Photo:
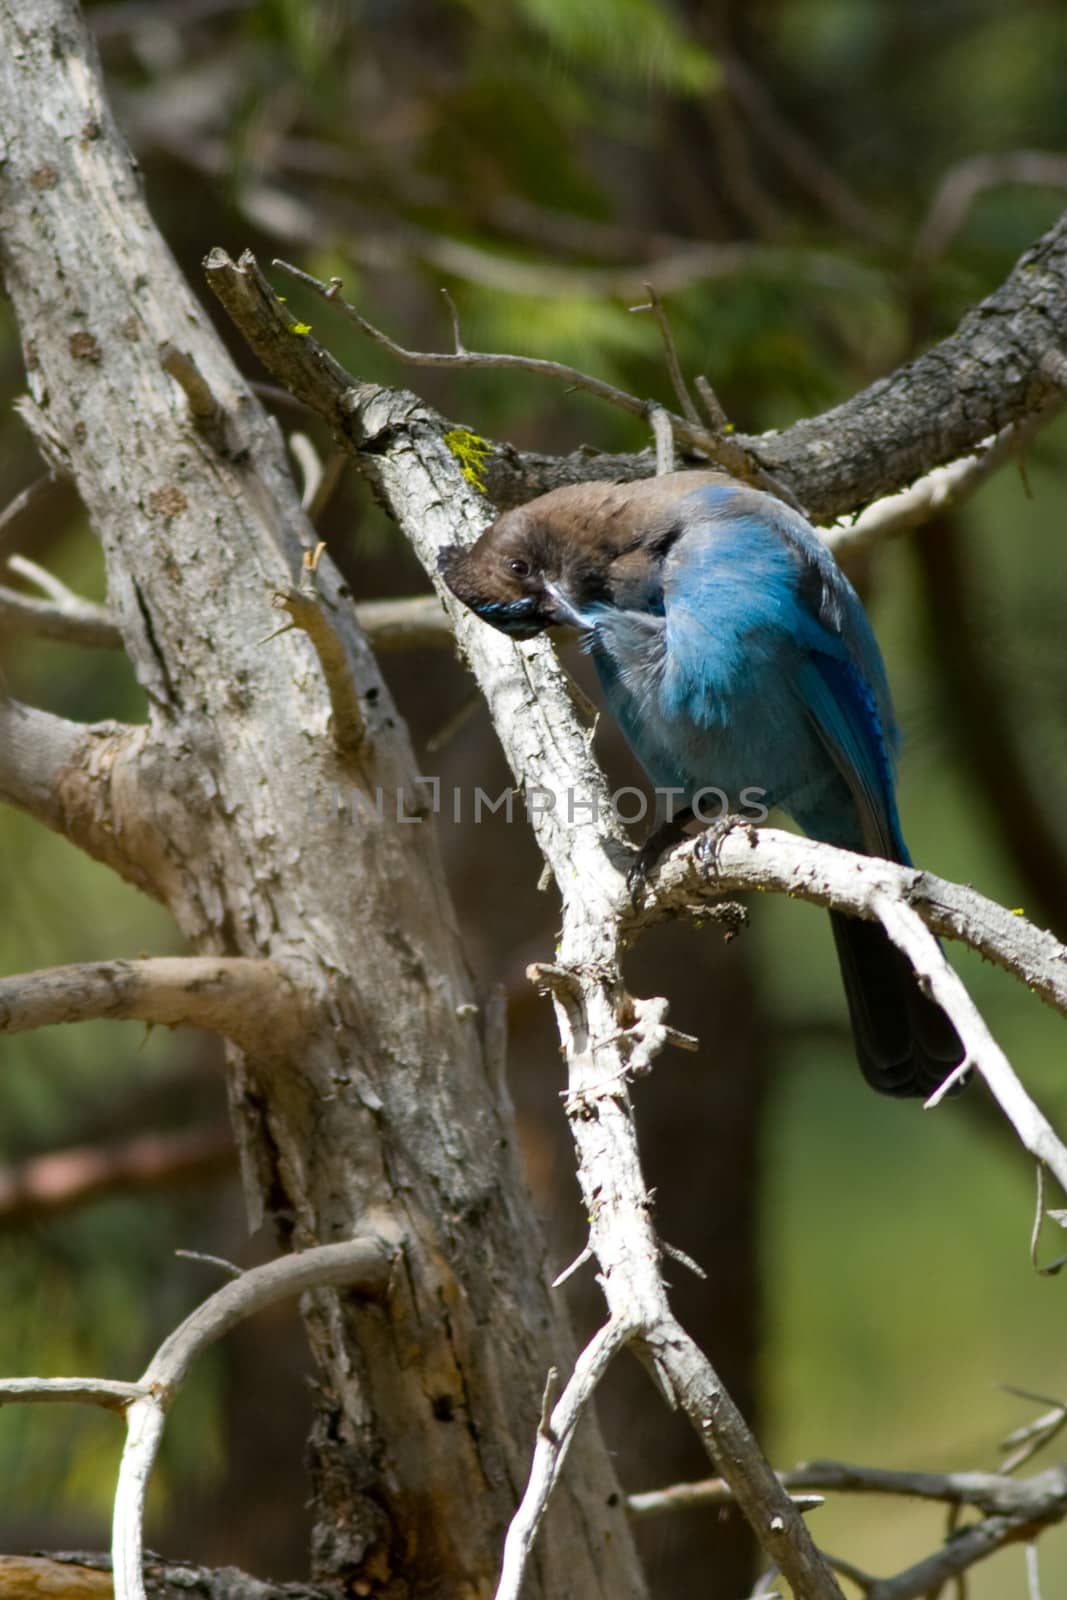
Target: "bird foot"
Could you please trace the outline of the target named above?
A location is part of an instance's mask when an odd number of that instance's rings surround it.
[[[644,899],[648,877],[660,858],[685,838],[688,826],[695,819],[692,810],[687,807],[668,820],[655,828],[638,852],[627,873],[627,884],[635,906],[640,906]]]
[[[709,876],[718,876],[721,864],[721,851],[727,837],[736,829],[741,828],[747,832],[751,842],[755,843],[756,830],[748,818],[732,814],[727,814],[708,823],[698,839],[695,848],[696,859]]]

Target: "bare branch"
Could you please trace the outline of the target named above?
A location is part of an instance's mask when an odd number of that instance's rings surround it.
[[[792,1491],[812,1490],[907,1497],[939,1502],[955,1508],[970,1507],[983,1512],[982,1520],[967,1529],[951,1531],[941,1549],[893,1577],[876,1580],[833,1557],[834,1568],[858,1582],[868,1600],[920,1600],[1006,1545],[1030,1537],[1067,1518],[1067,1466],[1060,1466],[1022,1481],[1002,1473],[898,1471],[827,1461],[816,1461],[780,1474],[781,1482]],[[721,1478],[673,1485],[665,1489],[628,1497],[627,1508],[636,1519],[693,1507],[724,1505],[734,1501],[730,1486]],[[809,1498],[796,1492],[798,1505]]]
[[[116,1600],[145,1600],[143,1568],[143,1515],[148,1483],[162,1435],[166,1414],[197,1355],[243,1320],[279,1300],[315,1290],[342,1288],[368,1296],[379,1295],[386,1287],[402,1242],[384,1220],[380,1230],[350,1241],[313,1248],[251,1270],[227,1284],[202,1304],[163,1342],[139,1382],[144,1392],[127,1409],[127,1439],[120,1464],[114,1510],[112,1554]]]
[[[62,1403],[71,1402],[97,1406],[121,1412],[134,1400],[145,1397],[147,1391],[144,1385],[96,1378],[26,1378],[0,1379],[0,1406],[8,1404]]]
[[[944,463],[955,462],[1009,426],[1037,413],[1047,422],[1065,384],[1047,329],[1067,320],[1067,216],[1021,260],[1003,286],[967,316],[953,338],[829,413],[764,436],[734,435],[709,449],[713,434],[694,439],[684,418],[671,416],[676,439],[706,453],[727,470],[752,479],[751,464],[756,462],[762,486],[800,501],[812,515],[825,520],[892,493]],[[236,269],[223,252],[212,252],[206,263],[209,281],[264,363],[303,400],[340,429],[357,453],[363,441],[358,423],[375,390],[346,374],[311,337],[291,334],[291,320],[246,254]],[[491,446],[484,472],[485,486],[499,509],[514,505],[566,482],[647,476],[654,466],[649,455],[547,457]],[[584,377],[553,362],[534,367],[572,383]],[[400,359],[423,360],[374,330],[373,336]],[[480,357],[428,355],[432,365],[477,363]],[[449,425],[419,405],[420,419],[447,432]],[[633,415],[643,414],[644,403],[633,395],[620,402]],[[527,357],[499,356],[493,363],[528,367]],[[310,280],[327,297],[331,286]],[[737,468],[734,450],[750,469]]]
[[[48,1596],[50,1600],[112,1600],[113,1591],[110,1556],[87,1552],[56,1552],[49,1557],[0,1555],[0,1600],[26,1600],[32,1596]],[[188,1600],[191,1593],[203,1600],[336,1600],[336,1590],[326,1586],[317,1587],[296,1583],[272,1583],[232,1568],[200,1568],[187,1563],[166,1562],[148,1553],[144,1563],[146,1586],[153,1600]],[[160,0],[149,0],[154,7]]]
[[[631,312],[651,311],[658,327],[663,345],[668,374],[683,415],[694,426],[701,427],[700,418],[685,381],[668,317],[660,297],[651,284],[645,284],[649,299],[649,303],[630,307]]]
[[[111,723],[79,724],[6,698],[0,684],[0,800],[12,804],[64,836],[146,892],[159,898],[161,890],[154,867],[165,854],[142,796],[141,774],[149,744],[149,728]]]
[[[539,1428],[526,1491],[508,1529],[495,1600],[518,1600],[533,1544],[580,1419],[613,1358],[633,1334],[631,1328],[611,1320],[600,1329],[578,1357],[571,1377],[547,1420]]]
[[[23,515],[47,499],[57,486],[57,480],[50,475],[46,474],[33,481],[17,494],[0,513],[0,563],[15,546],[20,536],[20,525]]]
[[[966,1060],[926,1103],[932,1108],[968,1066],[980,1071],[1024,1146],[1052,1171],[1067,1193],[1067,1148],[1025,1091],[928,927],[971,944],[1036,989],[1030,975],[1039,967],[1044,977],[1043,997],[1067,1015],[1067,950],[1056,940],[973,892],[915,871],[794,836],[741,824],[717,836],[705,884],[717,894],[755,886],[778,888],[794,896],[883,923],[890,937],[906,954],[924,983],[952,1018],[966,1047]],[[704,839],[676,852],[655,877],[657,883],[669,877],[666,902],[682,910],[701,894],[691,868],[711,854]],[[653,903],[663,904],[658,886],[652,889]]]
[[[895,944],[907,955],[922,983],[952,1019],[966,1050],[965,1062],[982,1075],[1023,1144],[1044,1165],[1053,1172],[1067,1194],[1067,1149],[1028,1095],[993,1038],[957,974],[952,970],[933,935],[914,911],[886,892],[876,891],[871,905]],[[961,1065],[927,1102],[928,1107],[938,1103],[950,1085],[966,1068]]]
[[[356,607],[357,619],[376,651],[434,648],[455,649],[455,636],[449,619],[436,594],[406,598],[360,602]]]
[[[51,606],[0,586],[0,627],[90,647],[122,649],[122,634],[105,608],[75,596],[48,573],[50,583],[65,591],[64,603]],[[431,595],[358,602],[354,610],[361,627],[374,649],[390,651],[423,648],[454,648],[454,634],[437,598]],[[337,454],[329,459],[309,510],[314,516],[322,494],[334,488],[340,471],[334,464],[348,459]],[[13,556],[8,563],[11,569],[29,578],[28,568],[36,565]]]
[[[0,1034],[11,1034],[48,1025],[106,1018],[134,1020],[167,1026],[194,1025],[217,1031],[241,1043],[287,1027],[299,1028],[300,1002],[287,972],[276,962],[243,958],[189,956],[92,963],[56,967],[0,980]]]
[[[144,1134],[121,1143],[54,1150],[0,1170],[0,1225],[8,1226],[79,1207],[113,1193],[151,1189],[232,1171],[235,1157],[233,1138],[227,1127]]]
[[[988,1515],[1004,1515],[1038,1520],[1067,1495],[1067,1465],[1021,1480],[1002,1473],[967,1472],[947,1473],[887,1469],[827,1460],[816,1460],[778,1474],[781,1482],[792,1491],[821,1491],[906,1497],[977,1509]],[[675,1484],[663,1489],[627,1496],[628,1510],[636,1517],[654,1516],[703,1505],[730,1504],[734,1498],[727,1482],[720,1477]]]
[[[933,470],[902,491],[867,506],[855,519],[817,530],[837,559],[844,561],[881,542],[908,532],[964,501],[1004,463],[1019,456],[1026,442],[1047,425],[1062,407],[1065,397],[1057,392],[1041,409],[1020,423],[1008,426],[993,438],[985,441],[976,453]]]
[[[993,188],[1017,185],[1067,189],[1067,156],[1060,153],[1024,149],[970,157],[950,169],[943,177],[933,197],[915,243],[915,257],[928,265],[943,256],[962,226],[979,195]]]
[[[191,354],[166,340],[159,350],[160,362],[163,368],[176,382],[185,396],[194,426],[209,435],[221,431],[222,408]]]
[[[122,635],[105,608],[77,597],[67,591],[68,598],[45,600],[22,594],[6,587],[0,587],[0,629],[15,633],[25,633],[91,648],[122,648]]]
[[[662,911],[681,912],[702,895],[734,893],[747,888],[770,890],[874,920],[873,897],[881,893],[918,913],[925,925],[940,936],[960,940],[1015,976],[1061,1014],[1067,1015],[1067,947],[1025,919],[965,886],[953,884],[924,871],[848,852],[785,831],[741,824],[716,839],[713,865],[701,864],[702,841],[674,850],[651,877],[645,907],[635,915],[637,923]]]
[[[669,414],[660,405],[651,405],[648,410],[656,449],[656,475],[664,475],[675,471],[674,442]]]
[[[422,367],[434,367],[520,370],[561,381],[642,419],[649,416],[649,402],[580,370],[552,360],[506,353],[473,352],[464,348],[451,352],[418,352],[405,349],[364,318],[341,294],[341,280],[334,278],[327,284],[293,265],[277,258],[272,264],[297,279],[325,299],[335,304],[360,331],[402,363]],[[735,475],[795,504],[791,492],[768,474],[735,438],[716,435],[703,427],[687,395],[687,416],[681,416],[662,408],[675,438]],[[661,302],[654,296],[652,308],[659,307],[660,327],[664,326]],[[675,358],[674,368],[684,393],[684,384]],[[250,260],[246,254],[239,265],[247,272]]]
[[[315,651],[328,691],[331,710],[331,734],[339,752],[348,756],[358,750],[365,736],[365,721],[348,653],[328,614],[328,602],[316,593],[313,584],[315,556],[305,555],[305,576],[309,581],[307,587],[289,589],[274,596],[273,605],[288,614],[292,622],[267,638],[271,638],[296,628],[307,634]]]

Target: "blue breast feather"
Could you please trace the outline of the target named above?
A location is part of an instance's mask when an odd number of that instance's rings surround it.
[[[702,787],[718,787],[738,809],[743,788],[763,789],[766,805],[785,808],[812,837],[906,860],[895,804],[893,774],[896,733],[884,666],[857,594],[803,519],[764,494],[737,487],[715,487],[698,490],[680,503],[680,519],[688,525],[663,565],[663,614],[592,606],[590,646],[610,705],[654,783],[693,794]]]

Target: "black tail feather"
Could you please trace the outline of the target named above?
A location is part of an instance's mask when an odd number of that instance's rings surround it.
[[[963,1059],[964,1049],[957,1032],[941,1007],[922,993],[910,963],[891,941],[882,926],[831,911],[831,921],[860,1067],[868,1083],[878,1092],[899,1097],[928,1097]]]

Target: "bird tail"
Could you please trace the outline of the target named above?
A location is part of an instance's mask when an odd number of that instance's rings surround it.
[[[831,923],[860,1067],[868,1083],[878,1092],[897,1097],[928,1097],[963,1059],[964,1047],[951,1021],[937,1003],[922,993],[910,963],[878,923],[863,921],[831,911]]]

